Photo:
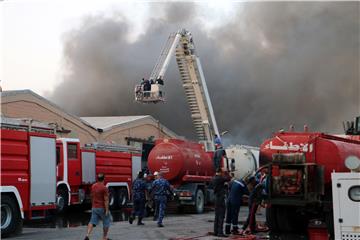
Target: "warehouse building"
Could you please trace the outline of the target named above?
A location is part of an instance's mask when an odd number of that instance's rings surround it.
[[[38,121],[52,124],[56,126],[58,137],[64,137],[79,138],[82,144],[96,142],[138,146],[139,148],[144,143],[151,143],[154,139],[161,138],[177,138],[179,136],[167,128],[158,121],[149,115],[137,116],[121,116],[99,117],[79,117],[69,113],[50,101],[30,90],[15,90],[13,91],[3,91],[1,94],[1,113],[4,117],[28,119],[32,119]]]

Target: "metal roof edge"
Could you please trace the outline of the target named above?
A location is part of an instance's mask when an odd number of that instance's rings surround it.
[[[98,129],[95,128],[91,125],[85,121],[84,122],[81,118],[66,111],[61,107],[42,96],[33,91],[29,89],[25,89],[21,90],[9,90],[1,92],[1,97],[14,96],[18,95],[19,94],[29,94],[37,98],[42,101],[43,101],[57,109],[67,115],[73,118],[74,118],[89,127],[97,131]]]

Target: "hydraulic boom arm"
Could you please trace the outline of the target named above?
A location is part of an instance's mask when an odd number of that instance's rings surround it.
[[[138,98],[136,94],[136,101],[149,103],[150,102],[157,103],[155,102],[163,101],[163,92],[158,85],[163,85],[163,80],[171,58],[175,51],[175,56],[182,81],[182,85],[184,89],[190,109],[193,122],[199,140],[205,144],[207,150],[214,150],[214,135],[220,136],[212,106],[205,79],[201,65],[200,60],[196,54],[195,47],[191,33],[185,29],[181,29],[176,33],[170,35],[150,76],[150,81],[152,81],[150,94],[146,97]]]

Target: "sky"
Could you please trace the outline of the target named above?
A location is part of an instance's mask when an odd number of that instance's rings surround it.
[[[111,1],[56,1],[13,0],[1,2],[2,42],[2,66],[0,78],[3,89],[7,90],[24,89],[31,89],[40,94],[53,91],[55,86],[61,81],[62,64],[63,34],[80,24],[84,16],[98,13],[105,14],[109,9],[116,8],[128,17],[138,28],[141,21],[146,10],[146,5],[127,2]],[[140,20],[135,22],[134,19]]]
[[[311,130],[342,134],[342,121],[349,120],[360,114],[360,23],[360,2],[233,2],[229,1],[191,2],[97,1],[61,1],[7,0],[0,2],[1,26],[0,50],[1,56],[0,73],[1,85],[4,90],[30,89],[54,102],[66,110],[79,116],[151,115],[175,132],[190,139],[196,139],[176,62],[172,60],[165,78],[167,100],[165,104],[145,106],[134,102],[133,87],[143,77],[149,74],[169,34],[184,27],[191,31],[201,61],[220,131],[230,131],[224,138],[226,142],[257,145],[274,132],[293,124],[296,130],[301,130],[306,123]]]
[[[50,1],[42,0],[5,0],[0,3],[1,28],[0,51],[2,58],[0,68],[0,73],[1,85],[4,90],[31,89],[42,95],[52,92],[56,86],[62,79],[63,42],[63,35],[80,24],[86,16],[97,14],[103,15],[121,13],[133,26],[133,30],[129,37],[132,41],[144,30],[144,24],[149,14],[149,5],[153,4],[146,1],[118,1],[112,0],[87,1],[79,0],[75,1],[67,0],[54,0]],[[209,1],[209,4],[203,4],[205,8],[202,15],[211,15],[211,22],[208,17],[205,23],[207,27],[216,26],[217,22],[221,20],[225,16],[231,15],[231,2],[227,1]]]

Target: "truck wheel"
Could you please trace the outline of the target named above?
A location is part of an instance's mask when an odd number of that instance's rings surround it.
[[[22,225],[22,221],[21,217],[20,212],[16,204],[16,203],[12,197],[6,195],[2,195],[1,204],[1,236],[3,237],[14,233],[18,233],[21,232]]]
[[[335,239],[334,236],[334,226],[333,215],[333,211],[329,211],[331,212],[326,212],[325,215],[325,221],[329,235],[330,235],[330,238],[328,239]]]
[[[68,205],[68,191],[64,189],[59,189],[57,195],[56,203],[57,205],[57,212],[60,213],[64,212]]]
[[[109,208],[112,209],[116,209],[117,207],[117,197],[116,190],[113,188],[109,188]]]
[[[200,189],[199,188],[196,192],[195,197],[195,207],[196,213],[201,214],[199,213],[203,213],[204,209],[204,195],[202,190]]]
[[[121,207],[125,207],[128,201],[129,197],[128,198],[128,193],[127,189],[122,188],[120,189],[119,189],[117,193],[118,197],[117,196],[118,206]]]
[[[306,231],[307,223],[304,216],[302,216],[296,212],[296,209],[291,207],[278,207],[277,210],[277,224],[281,232],[302,232]]]

